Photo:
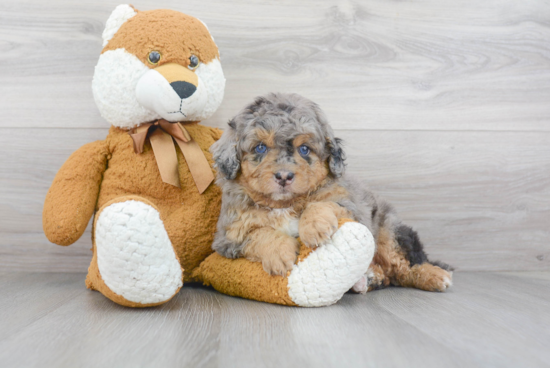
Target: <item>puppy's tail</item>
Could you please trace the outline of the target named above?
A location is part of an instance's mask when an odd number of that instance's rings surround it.
[[[427,254],[425,253],[423,245],[419,238],[418,233],[408,226],[401,224],[396,228],[395,233],[396,239],[399,246],[409,261],[411,266],[428,262],[433,265],[441,268],[447,271],[452,271],[455,269],[444,262],[438,261],[430,261]]]

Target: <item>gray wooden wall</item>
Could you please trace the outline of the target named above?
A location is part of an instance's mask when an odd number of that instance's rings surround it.
[[[550,2],[539,0],[512,0],[490,1],[469,0],[277,1],[228,0],[178,1],[133,1],[137,9],[173,8],[205,20],[218,43],[227,80],[226,98],[217,114],[203,124],[224,128],[226,121],[256,95],[272,91],[298,92],[319,103],[326,111],[338,135],[346,141],[349,171],[393,202],[404,219],[421,233],[431,256],[453,263],[460,270],[550,270]],[[54,271],[85,271],[91,256],[89,231],[78,243],[66,249],[49,243],[41,231],[41,214],[44,197],[55,174],[69,154],[85,143],[105,137],[108,126],[96,110],[90,89],[93,70],[101,49],[100,34],[117,1],[1,0],[0,7],[0,269]]]

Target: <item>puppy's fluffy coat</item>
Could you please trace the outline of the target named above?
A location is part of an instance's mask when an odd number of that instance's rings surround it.
[[[315,103],[299,95],[274,93],[257,99],[229,121],[229,128],[213,146],[212,151],[218,172],[218,183],[223,191],[221,212],[213,247],[215,251],[229,258],[245,257],[253,261],[260,261],[267,272],[284,276],[294,265],[299,248],[298,235],[305,246],[316,248],[328,240],[336,232],[339,218],[351,218],[367,226],[376,240],[377,250],[366,276],[366,282],[356,283],[356,291],[362,292],[380,288],[391,284],[418,288],[431,291],[444,291],[451,283],[450,267],[442,263],[429,261],[416,232],[400,221],[391,205],[368,190],[365,185],[344,175],[345,157],[340,140],[336,138],[323,112]]]

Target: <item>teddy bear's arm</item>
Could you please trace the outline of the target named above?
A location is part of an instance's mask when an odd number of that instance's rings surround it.
[[[50,241],[59,245],[70,245],[81,237],[94,211],[102,178],[107,165],[109,151],[106,141],[96,141],[83,146],[73,153],[60,169],[55,177],[46,197],[43,212],[43,230]]]

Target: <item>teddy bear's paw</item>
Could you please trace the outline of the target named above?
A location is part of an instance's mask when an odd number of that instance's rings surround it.
[[[289,296],[297,305],[307,307],[316,307],[334,304],[351,288],[360,280],[367,271],[374,255],[375,247],[375,242],[368,228],[356,222],[348,222],[340,227],[328,242],[315,249],[303,260],[294,266],[288,278]]]
[[[160,303],[168,300],[174,296],[182,286],[182,269],[158,212],[151,206],[139,201],[130,200],[112,204],[101,211],[96,223],[95,234],[98,268],[104,283],[113,292],[132,302],[143,304]]]

